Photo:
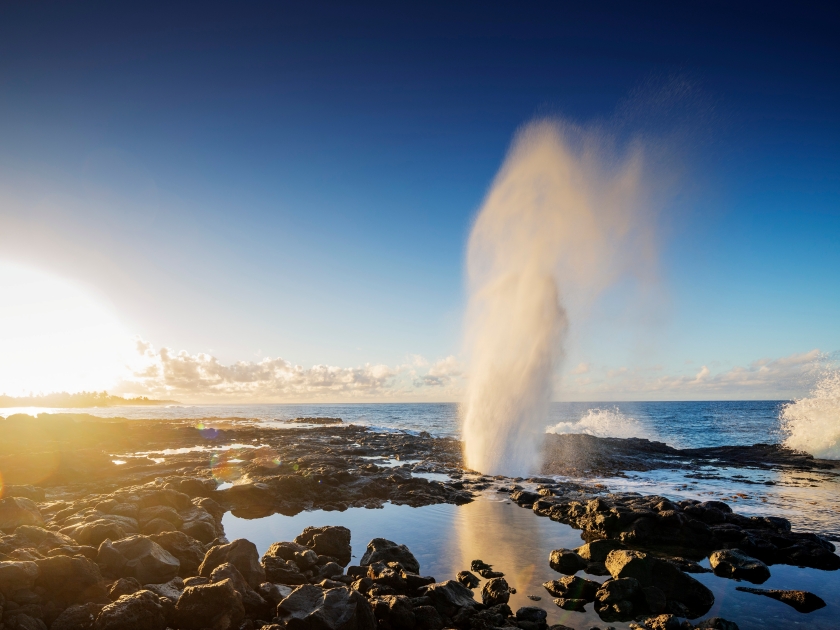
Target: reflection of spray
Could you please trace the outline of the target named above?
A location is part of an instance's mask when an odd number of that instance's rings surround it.
[[[788,436],[784,444],[793,449],[807,452],[819,458],[830,459],[840,459],[840,369],[824,374],[809,396],[798,400],[785,406],[781,413],[782,427]]]
[[[525,475],[539,470],[539,454],[552,394],[552,377],[562,353],[562,343],[567,327],[566,308],[570,299],[591,300],[622,273],[652,259],[650,223],[644,219],[641,151],[637,148],[622,160],[612,160],[598,137],[548,120],[527,125],[518,135],[476,219],[469,239],[466,264],[469,298],[465,325],[467,350],[470,357],[468,386],[463,411],[463,430],[466,465],[483,473]]]

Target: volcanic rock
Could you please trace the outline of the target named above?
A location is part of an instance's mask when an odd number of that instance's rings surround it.
[[[278,605],[277,616],[288,630],[307,630],[314,628],[321,630],[376,630],[377,624],[373,611],[366,598],[357,591],[346,588],[336,588],[325,590],[313,585],[303,585],[296,589]]]
[[[97,562],[104,572],[119,577],[135,577],[141,584],[152,583],[164,583],[177,576],[180,569],[180,563],[178,559],[148,537],[143,535],[135,535],[113,542],[106,540],[99,547],[97,558]]]
[[[105,606],[98,615],[94,626],[95,630],[165,630],[167,624],[163,605],[155,594],[147,590],[142,590],[133,594],[121,596],[118,600]]]
[[[26,525],[44,527],[44,520],[36,503],[30,499],[23,497],[7,497],[0,500],[0,530],[11,532],[21,525]]]
[[[488,607],[500,604],[507,604],[511,594],[511,590],[506,580],[501,577],[489,579],[484,585],[482,592],[482,602]]]
[[[341,526],[327,526],[323,527],[306,527],[300,535],[296,537],[294,542],[312,549],[319,555],[325,555],[335,558],[343,566],[348,565],[352,556],[351,543],[351,533],[348,528]]]
[[[761,584],[770,578],[770,571],[766,564],[735,549],[714,551],[709,557],[710,564],[715,574],[719,576],[746,580],[755,584]]]
[[[394,542],[383,538],[375,538],[368,543],[366,551],[359,563],[362,566],[367,566],[375,562],[399,562],[405,570],[417,574],[420,572],[420,566],[418,561],[406,546]]]
[[[804,613],[809,613],[822,608],[826,606],[825,601],[818,596],[807,591],[790,590],[761,589],[746,587],[735,587],[739,591],[765,596],[780,601],[792,607],[799,612]]]
[[[248,583],[254,588],[266,581],[265,570],[259,561],[259,556],[256,546],[251,542],[245,539],[237,539],[227,544],[214,546],[207,553],[199,568],[199,575],[203,577],[209,577],[214,569],[222,564],[229,562],[236,567]]]
[[[549,564],[554,570],[567,575],[573,575],[578,571],[587,567],[588,562],[575,552],[567,549],[558,549],[551,551],[549,559]]]
[[[200,630],[208,628],[215,630],[230,630],[238,628],[245,616],[245,612],[241,597],[228,579],[216,583],[194,586],[187,586],[178,601],[175,614],[176,626],[183,630]]]

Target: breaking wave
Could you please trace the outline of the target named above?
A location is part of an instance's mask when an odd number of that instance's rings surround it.
[[[647,425],[635,418],[625,415],[616,407],[611,408],[590,408],[580,420],[567,422],[562,421],[546,429],[546,433],[563,434],[585,434],[600,437],[629,438],[637,437],[654,440],[658,437]]]
[[[809,396],[795,401],[785,406],[780,413],[782,430],[788,435],[783,444],[793,449],[807,452],[818,458],[827,459],[840,459],[840,369],[825,373]]]

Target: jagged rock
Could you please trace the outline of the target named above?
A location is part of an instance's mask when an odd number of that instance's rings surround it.
[[[415,618],[416,628],[419,630],[442,630],[444,626],[444,622],[437,610],[433,606],[427,605],[422,605],[413,607],[413,611]]]
[[[0,561],[0,594],[7,596],[18,590],[32,588],[40,574],[38,566],[34,561]]]
[[[18,527],[24,525],[44,527],[44,520],[36,503],[29,498],[21,497],[8,496],[0,500],[0,530],[5,531],[12,532]]]
[[[116,601],[120,596],[131,594],[143,589],[142,586],[136,578],[128,577],[130,578],[120,578],[113,583],[109,590],[109,597],[112,601]]]
[[[292,561],[286,561],[279,557],[269,557],[263,556],[263,563],[264,571],[267,580],[274,583],[296,586],[308,583],[308,577],[302,573],[296,563]]]
[[[259,561],[259,556],[256,546],[251,542],[245,539],[237,539],[227,544],[214,546],[207,553],[199,568],[199,575],[203,577],[209,577],[213,570],[222,564],[229,562],[235,566],[251,587],[255,588],[267,580],[265,570]]]
[[[147,590],[142,590],[133,594],[121,596],[118,600],[105,606],[98,615],[94,626],[95,630],[166,630],[166,618],[163,605],[155,594]]]
[[[97,557],[97,562],[104,572],[120,577],[135,577],[141,584],[152,583],[164,583],[177,576],[180,569],[180,563],[178,559],[148,537],[143,535],[135,535],[113,542],[106,540],[100,545]]]
[[[215,568],[210,576],[211,583],[217,583],[225,580],[229,580],[232,586],[241,597],[246,616],[253,618],[270,618],[271,611],[268,602],[252,588],[233,564],[229,563],[225,563]]]
[[[103,606],[95,603],[87,603],[85,604],[73,605],[64,610],[50,625],[50,630],[89,630],[93,629],[96,619]]]
[[[99,546],[104,540],[119,540],[132,533],[136,534],[139,530],[135,521],[133,525],[124,521],[131,519],[115,520],[119,517],[109,517],[81,523],[63,528],[60,533],[70,536],[79,544],[84,545]]]
[[[300,535],[296,537],[294,542],[312,549],[319,555],[325,555],[335,558],[343,566],[348,565],[352,557],[351,542],[351,533],[348,528],[341,526],[327,526],[323,527],[306,527]]]
[[[738,624],[719,617],[713,617],[708,619],[699,622],[695,627],[699,630],[739,630]]]
[[[288,630],[308,630],[313,627],[322,630],[376,630],[377,624],[373,611],[366,598],[357,591],[346,588],[337,588],[325,590],[313,585],[303,585],[296,589],[278,605],[277,616]]]
[[[653,617],[644,620],[644,628],[648,630],[680,630],[681,624],[676,616],[669,614],[664,614]]]
[[[180,577],[176,577],[168,582],[160,584],[148,584],[143,586],[143,589],[153,592],[159,599],[169,601],[172,605],[176,604],[185,587],[184,582]]]
[[[588,561],[583,558],[574,551],[566,549],[558,549],[550,552],[549,564],[554,570],[567,575],[572,575],[588,566]]]
[[[625,550],[615,550],[608,555],[606,565],[613,578],[633,577],[643,586],[654,586],[662,590],[669,602],[673,600],[685,605],[690,617],[698,617],[708,612],[714,602],[714,597],[711,591],[695,579],[679,570],[675,565],[642,552]]]
[[[766,564],[735,549],[727,549],[713,552],[709,557],[710,564],[715,574],[719,576],[746,580],[755,584],[761,584],[770,578],[770,571]]]
[[[607,555],[612,551],[623,548],[623,546],[619,541],[611,540],[598,540],[585,544],[574,550],[582,558],[590,563],[597,562],[601,563],[605,562]]]
[[[279,584],[275,584],[270,582],[264,582],[256,591],[260,596],[272,605],[275,606],[286,597],[294,590],[292,587]]]
[[[558,580],[554,580],[543,583],[543,587],[554,597],[572,599],[582,599],[588,602],[594,601],[597,592],[601,586],[599,583],[576,576],[568,576]]]
[[[804,613],[809,613],[822,608],[826,606],[825,601],[818,596],[807,591],[794,590],[761,589],[746,587],[736,587],[736,590],[768,597],[784,603],[792,607],[799,612]]]
[[[213,630],[232,630],[238,628],[245,616],[245,612],[241,597],[228,579],[216,583],[194,586],[187,586],[178,601],[175,615],[176,627],[183,630],[201,630],[209,628]]]
[[[382,630],[413,630],[416,625],[416,619],[409,598],[401,595],[394,596],[385,596],[371,599],[370,602],[375,616]]]
[[[196,575],[199,567],[205,556],[205,551],[199,542],[185,533],[177,531],[168,531],[150,537],[150,539],[177,558],[180,564],[179,575],[185,577]]]
[[[37,526],[21,525],[14,530],[14,534],[4,539],[3,542],[8,545],[18,548],[33,548],[45,555],[49,555],[50,551],[59,548],[67,546],[71,547],[76,545],[76,541],[69,537]]]
[[[480,583],[479,578],[469,571],[460,571],[456,577],[457,581],[469,589],[473,589],[478,587]]]
[[[511,590],[507,582],[503,577],[489,579],[484,585],[482,592],[482,602],[488,607],[500,604],[507,604],[510,598]]]
[[[555,598],[553,601],[557,606],[565,610],[581,612],[585,612],[585,606],[588,602],[584,599],[566,598]]]
[[[59,555],[35,561],[39,569],[39,576],[35,583],[36,587],[41,587],[49,593],[51,598],[59,600],[67,604],[94,602],[105,604],[109,601],[99,566],[88,558],[78,556],[74,557]]]
[[[360,566],[367,566],[375,562],[398,562],[403,566],[405,570],[414,573],[419,574],[420,570],[419,562],[405,545],[398,544],[392,541],[382,538],[375,538],[368,543],[366,551],[360,562]]]
[[[449,580],[444,582],[436,583],[427,586],[422,589],[423,594],[429,599],[432,606],[437,610],[439,614],[445,617],[451,617],[457,613],[462,607],[475,607],[476,602],[471,591],[457,581]]]
[[[515,616],[517,621],[520,622],[524,621],[541,625],[545,625],[547,617],[547,612],[542,608],[534,606],[529,606],[527,607],[522,607],[517,610]]]

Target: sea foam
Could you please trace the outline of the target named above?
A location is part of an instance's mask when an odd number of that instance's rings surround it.
[[[810,394],[787,405],[781,411],[781,422],[783,431],[788,435],[783,444],[793,449],[807,452],[818,458],[827,459],[840,459],[840,370],[834,370],[824,374]]]
[[[584,434],[599,437],[630,438],[636,437],[651,439],[657,439],[656,433],[638,419],[623,413],[616,407],[610,408],[595,408],[587,410],[586,414],[578,421],[562,421],[546,428],[546,433],[563,434]]]

